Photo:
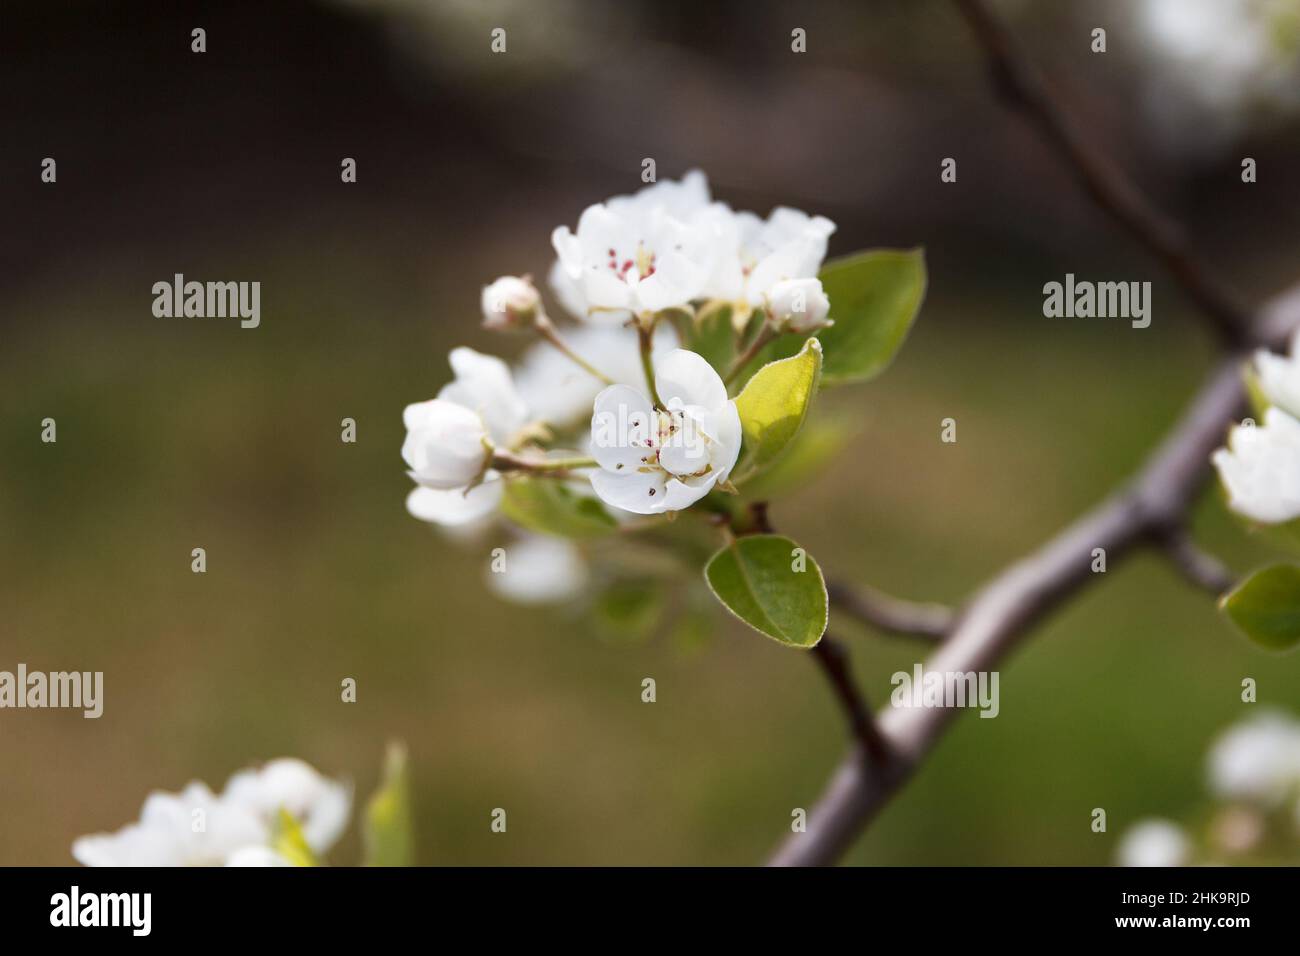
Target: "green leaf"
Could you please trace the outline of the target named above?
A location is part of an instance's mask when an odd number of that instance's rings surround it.
[[[926,285],[926,273],[923,249],[909,251],[872,250],[827,262],[819,276],[831,304],[830,315],[835,324],[819,333],[826,357],[823,372],[824,385],[832,385],[870,380],[883,371],[890,363],[906,338],[924,296]]]
[[[799,432],[817,390],[822,364],[821,346],[817,339],[809,337],[795,356],[768,363],[752,376],[735,401],[743,430],[748,468],[759,469],[775,460]]]
[[[715,369],[727,370],[735,354],[736,334],[732,326],[732,311],[729,306],[720,305],[703,313],[689,325],[685,339],[688,349],[701,355]]]
[[[826,629],[828,621],[828,598],[822,574],[816,562],[788,538],[778,535],[752,535],[736,539],[713,556],[705,567],[705,578],[716,597],[731,613],[756,630],[786,645],[807,648],[818,643]]]
[[[563,481],[553,478],[538,478],[521,477],[507,479],[501,509],[506,517],[523,527],[542,534],[568,538],[588,538],[600,536],[614,530],[618,523],[595,498],[578,494]]]
[[[1246,580],[1220,599],[1220,608],[1250,639],[1266,649],[1279,651],[1290,650],[1300,644],[1300,567],[1289,564],[1279,564],[1257,571]]]
[[[278,812],[272,828],[271,849],[293,865],[304,867],[318,866],[319,862],[303,834],[299,821],[282,807]]]
[[[364,861],[366,866],[389,867],[410,866],[413,854],[413,832],[405,749],[400,743],[391,743],[387,750],[381,784],[366,805],[363,822]]]

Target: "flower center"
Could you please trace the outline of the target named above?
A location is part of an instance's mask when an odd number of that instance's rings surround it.
[[[647,278],[654,274],[656,269],[656,257],[653,251],[648,249],[642,240],[638,240],[635,252],[631,257],[620,258],[617,250],[612,247],[608,249],[608,267],[617,277],[630,284]]]

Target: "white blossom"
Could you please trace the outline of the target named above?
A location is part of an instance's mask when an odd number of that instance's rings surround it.
[[[1283,713],[1267,712],[1230,728],[1219,737],[1210,750],[1207,762],[1210,789],[1219,798],[1249,801],[1272,805],[1300,791],[1300,723]]]
[[[408,405],[402,414],[407,433],[401,455],[408,465],[410,478],[428,488],[448,490],[465,488],[483,473],[489,458],[488,433],[480,415],[457,403],[440,398]]]
[[[718,224],[727,251],[719,258],[706,289],[708,297],[752,308],[760,307],[776,285],[784,280],[812,278],[816,276],[825,257],[829,238],[837,228],[831,220],[787,207],[775,207],[765,221],[751,212],[732,212],[724,206],[719,210],[716,204],[699,217]]]
[[[504,275],[482,289],[481,304],[485,328],[500,330],[515,327],[525,327],[532,324],[540,304],[540,295],[529,279]]]
[[[709,205],[707,184],[702,173],[693,170],[680,183],[665,179],[630,196],[620,196],[584,209],[575,231],[564,225],[553,230],[552,241],[565,279],[559,281],[561,299],[584,319],[618,325],[631,317],[673,308],[686,308],[703,296],[722,250],[722,218],[701,215]]]
[[[1266,409],[1263,425],[1238,425],[1231,429],[1228,449],[1218,449],[1211,458],[1227,492],[1231,509],[1252,520],[1267,524],[1283,523],[1300,516],[1300,422],[1277,406]]]
[[[515,388],[509,367],[499,358],[460,346],[450,352],[449,361],[455,377],[437,393],[437,398],[454,403],[479,414],[494,444],[508,446],[529,420],[529,409]]]
[[[1173,867],[1186,865],[1191,859],[1192,845],[1184,831],[1173,822],[1154,818],[1137,823],[1124,834],[1117,850],[1117,861],[1119,865],[1129,867]]]
[[[1191,145],[1238,136],[1254,119],[1271,113],[1285,113],[1300,106],[1300,0],[1146,0],[1136,8],[1142,58],[1154,68],[1149,104],[1156,122],[1181,132]]]
[[[625,385],[613,385],[603,390],[595,400],[592,421],[592,453],[601,468],[590,476],[595,493],[609,505],[641,515],[686,509],[727,478],[738,457],[742,435],[738,412],[717,372],[698,354],[678,348],[654,363],[655,385],[663,407],[657,409],[641,390]]]
[[[537,342],[525,351],[513,373],[518,391],[536,419],[558,426],[566,426],[589,418],[595,396],[605,387],[604,383],[546,342]],[[600,325],[586,325],[564,330],[565,340],[572,349],[617,384],[644,383],[637,333],[634,329]],[[666,354],[678,345],[678,336],[670,324],[661,322],[656,327],[652,342],[652,356]]]
[[[1283,356],[1260,349],[1255,356],[1255,373],[1260,390],[1269,401],[1295,417],[1300,418],[1300,333],[1292,339],[1290,356]]]
[[[530,422],[528,406],[516,388],[508,366],[501,359],[463,347],[454,349],[448,358],[455,376],[433,400],[408,406],[403,415],[408,432],[402,453],[412,477],[420,486],[407,495],[406,508],[417,519],[448,526],[463,526],[485,518],[496,510],[504,493],[500,474],[488,468],[491,445],[508,446]]]
[[[587,567],[579,548],[565,539],[527,534],[505,548],[503,569],[498,571],[490,567],[487,576],[489,587],[502,598],[520,604],[535,604],[564,602],[578,596],[588,581]]]
[[[827,317],[831,305],[818,278],[802,278],[781,280],[772,287],[767,296],[770,320],[781,330],[798,334],[809,334],[834,324]]]
[[[260,768],[240,771],[230,778],[223,793],[223,801],[251,810],[268,830],[274,829],[277,814],[283,809],[298,822],[306,843],[318,854],[323,853],[336,842],[346,827],[351,805],[351,792],[347,785],[324,777],[308,764],[295,758],[281,758],[267,763]]]
[[[181,793],[153,792],[146,798],[139,820],[112,832],[80,837],[73,844],[72,855],[85,866],[187,866],[264,865],[271,847],[277,814],[283,809],[300,824],[304,838],[318,855],[327,851],[343,832],[350,811],[351,795],[346,785],[324,778],[308,765],[292,758],[268,762],[263,768],[236,773],[219,796],[201,782],[191,782]]]

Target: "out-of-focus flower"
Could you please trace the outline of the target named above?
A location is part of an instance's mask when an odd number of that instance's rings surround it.
[[[230,778],[223,793],[222,801],[246,808],[254,814],[269,831],[273,829],[277,815],[282,809],[296,820],[308,845],[319,855],[336,842],[346,827],[351,805],[351,792],[347,785],[324,777],[303,761],[292,758],[282,758],[269,762],[260,768],[240,771]]]
[[[80,837],[73,843],[73,856],[85,866],[222,866],[237,860],[239,865],[267,865],[250,861],[266,859],[274,836],[274,818],[282,809],[296,820],[312,850],[321,855],[331,847],[345,827],[352,799],[346,785],[324,778],[301,760],[285,759],[270,762],[260,770],[244,771],[233,776],[219,797],[201,782],[192,782],[180,793],[152,792],[146,799],[139,820],[113,832]]]
[[[609,505],[641,515],[686,509],[727,478],[738,457],[742,435],[738,412],[717,372],[698,354],[678,348],[655,363],[655,388],[664,407],[658,408],[641,391],[626,385],[612,385],[601,392],[595,400],[592,421],[592,453],[601,468],[590,476],[595,493]]]
[[[1181,123],[1188,136],[1233,136],[1260,115],[1291,111],[1300,105],[1300,0],[1145,0],[1136,9],[1141,41],[1136,47],[1155,71],[1151,102],[1158,121]]]
[[[1266,399],[1294,417],[1300,418],[1300,333],[1292,338],[1290,356],[1283,356],[1260,349],[1255,356],[1255,372],[1259,388]]]
[[[774,285],[767,295],[767,304],[770,311],[769,318],[780,331],[802,334],[809,334],[834,324],[827,318],[830,304],[820,281],[815,278],[784,279]]]
[[[452,402],[479,414],[494,444],[507,447],[529,420],[529,409],[516,390],[509,368],[503,360],[465,347],[457,347],[449,354],[449,361],[455,377],[437,393],[437,399]]]
[[[1208,757],[1208,777],[1211,791],[1220,798],[1253,802],[1266,806],[1275,805],[1300,791],[1300,723],[1283,713],[1267,712],[1226,730],[1214,743]]]
[[[1166,867],[1183,866],[1190,862],[1192,849],[1190,840],[1182,829],[1170,821],[1154,818],[1136,823],[1123,836],[1117,850],[1117,863],[1122,866],[1133,867]]]
[[[519,393],[536,419],[558,426],[568,426],[589,418],[595,396],[607,385],[546,342],[537,342],[525,351],[514,371],[514,377]],[[572,348],[607,375],[614,383],[632,385],[644,383],[644,373],[640,359],[637,332],[628,328],[591,325],[565,329],[565,339]],[[661,356],[677,346],[679,338],[669,323],[660,323],[656,328],[652,343],[652,356]]]
[[[484,288],[480,296],[485,328],[499,330],[532,326],[540,304],[540,295],[529,279],[512,276],[502,276]]]
[[[1229,448],[1217,450],[1211,457],[1227,492],[1231,509],[1252,520],[1267,524],[1283,523],[1300,516],[1300,422],[1274,405],[1266,410],[1263,425],[1237,425],[1230,431]]]
[[[520,538],[505,549],[505,564],[502,570],[488,569],[487,580],[490,588],[501,597],[519,604],[557,603],[570,600],[582,591],[588,579],[587,568],[579,549],[567,540],[537,535],[529,535]]]
[[[709,211],[700,214],[701,219],[716,222],[724,236],[725,254],[720,257],[706,289],[708,297],[751,308],[762,306],[779,282],[795,279],[810,279],[816,276],[826,254],[828,241],[837,226],[830,220],[787,207],[776,207],[765,220],[750,212],[734,212],[716,203]],[[745,314],[743,307],[737,314]]]

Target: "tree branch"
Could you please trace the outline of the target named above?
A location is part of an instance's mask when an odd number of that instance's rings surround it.
[[[1209,318],[1225,341],[1236,345],[1246,338],[1252,317],[1235,292],[1190,250],[1180,226],[1148,200],[1137,186],[1078,131],[1052,96],[1042,75],[1018,50],[1005,26],[993,15],[983,0],[954,0],[989,58],[996,88],[1012,103],[1024,109],[1052,146],[1061,153],[1094,201],[1160,260]]]
[[[990,54],[1001,88],[1022,104],[1073,166],[1094,199],[1157,254],[1214,322],[1226,341],[1237,344],[1213,369],[1178,422],[1126,486],[1069,526],[1036,551],[998,574],[969,600],[946,639],[924,665],[931,672],[977,672],[995,669],[1031,627],[1092,581],[1093,549],[1104,548],[1112,565],[1141,543],[1172,540],[1178,564],[1203,584],[1217,580],[1219,571],[1201,559],[1191,563],[1175,535],[1209,471],[1209,454],[1222,442],[1226,427],[1246,403],[1240,370],[1249,357],[1249,345],[1275,347],[1300,325],[1300,284],[1269,301],[1253,320],[1188,251],[1176,226],[1145,200],[1130,182],[1089,147],[1065,120],[1036,73],[1015,50],[1006,31],[979,0],[956,0]],[[876,722],[886,744],[889,759],[873,768],[851,752],[842,762],[809,815],[807,832],[789,835],[770,860],[773,865],[824,865],[835,861],[931,751],[959,711],[955,708],[885,708]]]
[[[1236,581],[1235,574],[1217,558],[1201,550],[1184,528],[1180,527],[1159,535],[1159,542],[1173,565],[1188,581],[1217,597],[1232,588]]]
[[[841,643],[826,632],[817,645],[812,648],[812,654],[827,677],[848,718],[853,738],[860,744],[864,755],[874,766],[885,766],[889,758],[888,746],[880,732],[861,692],[854,681],[849,663],[849,654]]]
[[[867,586],[853,586],[844,582],[827,579],[826,584],[829,598],[833,607],[871,627],[896,634],[940,640],[950,631],[956,616],[952,609],[940,604],[912,602],[894,597]]]

